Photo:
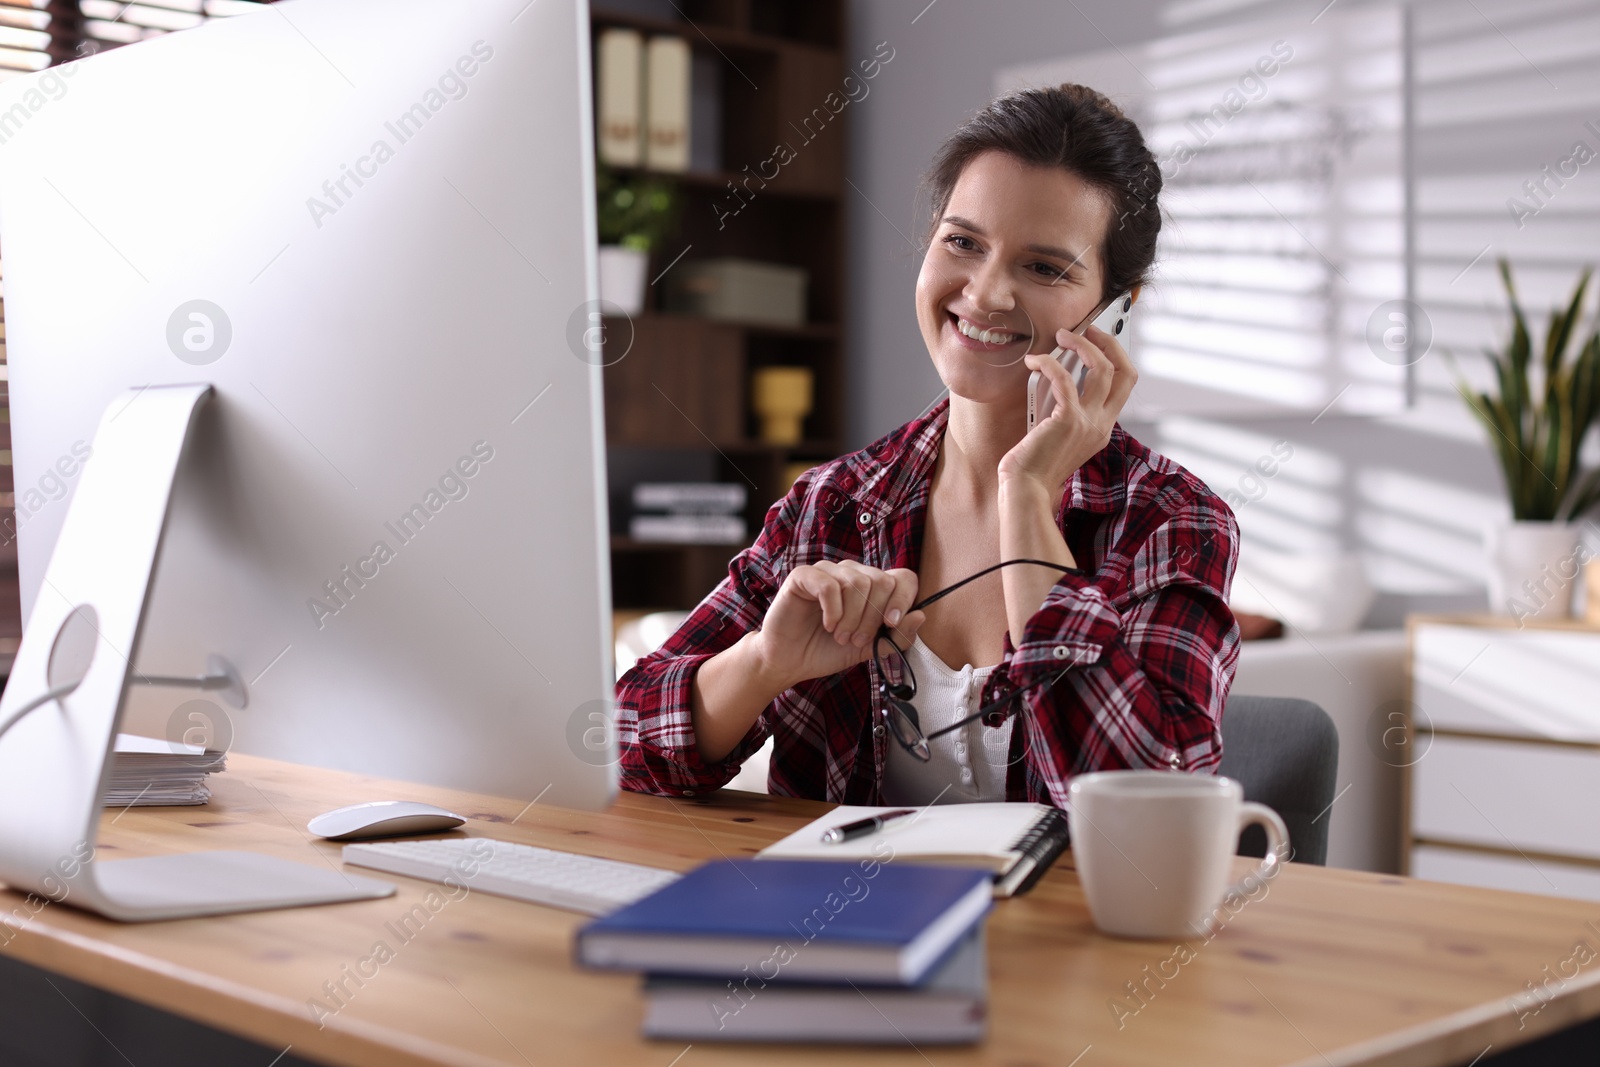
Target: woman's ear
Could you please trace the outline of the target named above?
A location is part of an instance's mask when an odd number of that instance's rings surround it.
[[[1131,298],[1134,305],[1138,302],[1143,286],[1139,285],[1134,287],[1131,292]]]

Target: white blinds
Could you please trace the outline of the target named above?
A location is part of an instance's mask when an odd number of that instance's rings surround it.
[[[47,7],[47,0],[0,0],[0,80],[43,69],[51,64],[52,16]]]
[[[1406,402],[1406,354],[1396,334],[1376,331],[1380,357],[1368,339],[1369,321],[1391,326],[1384,305],[1405,298],[1402,17],[1393,8],[1329,12],[1317,20],[1250,19],[1225,29],[1167,35],[1156,40],[1001,72],[998,89],[1076,81],[1102,89],[1139,122],[1164,171],[1166,208],[1157,285],[1136,316],[1133,351],[1142,380],[1129,414],[1145,418],[1173,412],[1214,415],[1261,414],[1287,410],[1392,411]]]
[[[231,16],[258,8],[261,4],[248,0],[144,0],[138,3],[128,3],[121,0],[78,0],[83,19],[83,35],[90,43],[89,48],[111,47],[198,25],[210,18]]]
[[[1582,265],[1600,260],[1600,4],[1592,0],[1478,0],[1471,4],[1432,0],[1414,7],[1417,296],[1433,320],[1437,347],[1463,353],[1462,370],[1475,377],[1483,366],[1469,355],[1504,336],[1508,319],[1494,260],[1507,256],[1540,337],[1548,308],[1569,294]],[[1424,396],[1457,404],[1447,361],[1431,358],[1418,365],[1418,386]]]

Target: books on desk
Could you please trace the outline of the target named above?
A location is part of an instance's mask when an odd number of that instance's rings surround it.
[[[104,804],[110,807],[206,804],[212,796],[206,781],[210,775],[226,769],[226,752],[205,749],[201,746],[119,733],[116,738],[110,780]]]
[[[912,1041],[971,1041],[981,1038],[987,1014],[982,926],[993,901],[988,871],[884,862],[871,857],[860,862],[729,860],[708,863],[647,898],[584,927],[578,934],[577,958],[591,967],[646,971],[647,1035],[713,1040]]]
[[[1069,845],[1068,822],[1062,811],[1044,804],[999,802],[937,805],[923,808],[914,816],[889,822],[874,834],[836,844],[822,842],[822,835],[828,829],[896,809],[885,807],[840,806],[758,853],[760,859],[858,860],[873,855],[905,861],[989,869],[994,875],[994,896],[1007,897],[1027,892]]]
[[[742,975],[729,980],[656,975],[645,979],[646,1011],[642,1030],[647,1037],[687,1040],[802,1041],[943,1044],[976,1042],[984,1036],[987,1018],[987,962],[984,925],[976,924],[919,986],[885,986],[767,981]]]

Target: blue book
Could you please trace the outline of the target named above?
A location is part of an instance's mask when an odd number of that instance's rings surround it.
[[[646,1037],[699,1041],[876,1043],[900,1045],[955,1044],[982,1041],[987,1023],[987,961],[982,922],[961,938],[949,957],[936,966],[921,985],[909,987],[871,985],[764,982],[757,978],[726,979],[651,975],[645,981],[646,1012],[642,1030]]]
[[[992,907],[992,879],[989,871],[872,860],[856,862],[757,860],[714,860],[640,901],[580,929],[576,949],[579,961],[592,967],[771,980],[852,981],[908,985],[919,983]]]

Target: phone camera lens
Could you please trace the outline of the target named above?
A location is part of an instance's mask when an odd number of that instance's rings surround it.
[[[1126,298],[1123,305],[1123,309],[1124,313],[1125,313],[1131,310],[1132,298]]]
[[[1116,323],[1114,333],[1119,335],[1123,330],[1126,321],[1120,318]]]

